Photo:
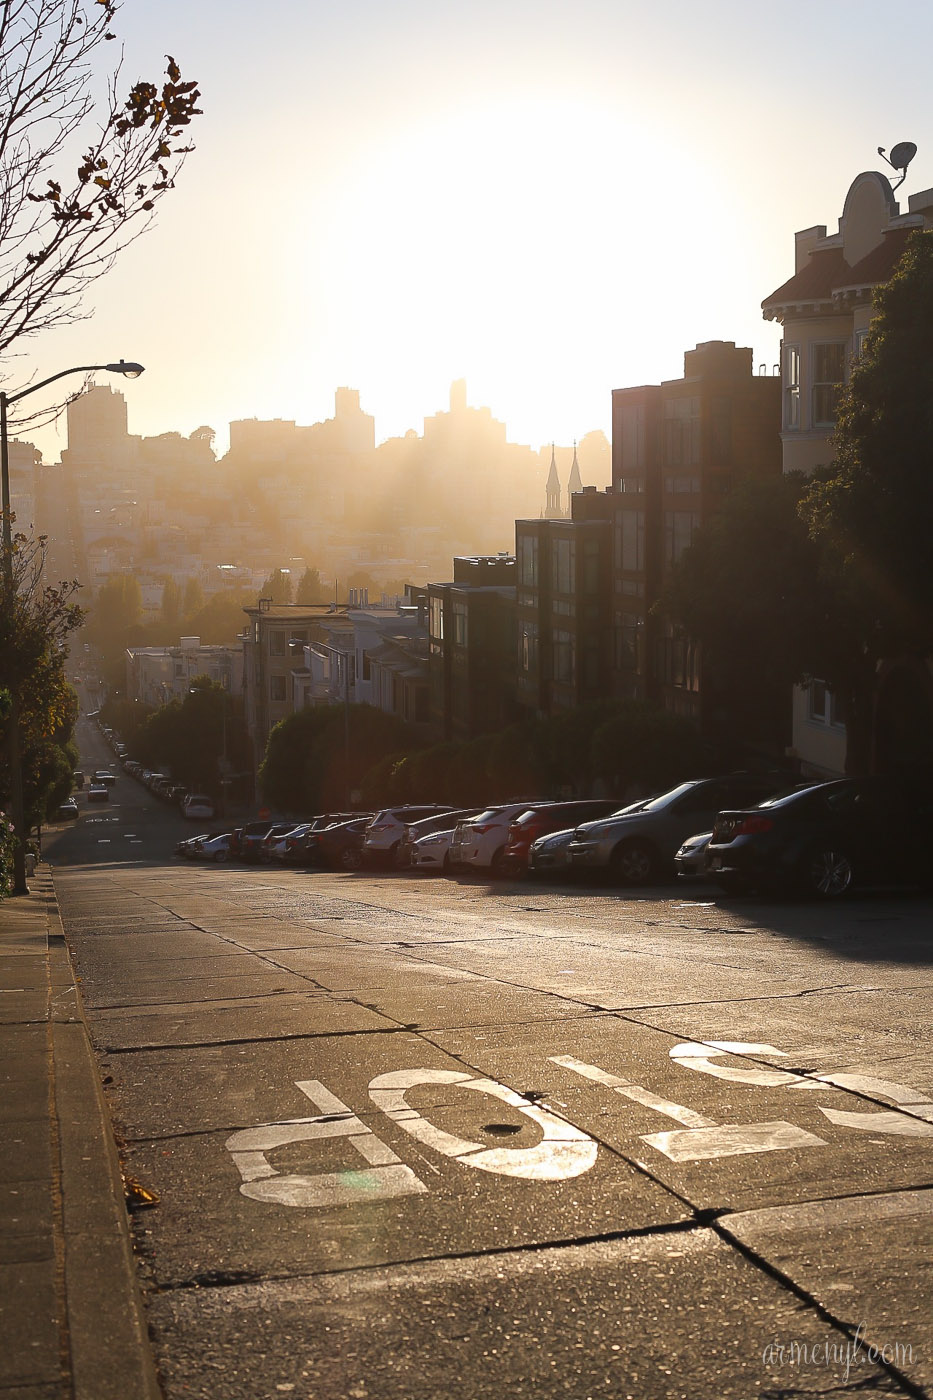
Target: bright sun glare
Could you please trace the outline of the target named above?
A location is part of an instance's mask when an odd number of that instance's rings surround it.
[[[344,367],[345,380],[386,405],[420,403],[426,413],[439,404],[424,399],[425,385],[435,394],[453,378],[466,374],[477,400],[508,411],[510,425],[537,423],[540,441],[550,433],[563,384],[568,402],[591,399],[602,423],[608,418],[605,384],[623,372],[625,342],[641,367],[671,353],[658,271],[685,260],[683,222],[650,213],[652,168],[663,165],[666,183],[689,218],[688,257],[715,258],[717,233],[709,178],[682,141],[653,130],[651,166],[639,156],[643,135],[622,109],[598,107],[583,100],[536,98],[492,103],[409,129],[408,138],[369,146],[356,167],[343,170],[340,188],[330,201],[320,266],[306,268],[305,298],[316,335],[326,325],[328,360]],[[572,344],[556,342],[553,327],[576,321],[581,331]]]

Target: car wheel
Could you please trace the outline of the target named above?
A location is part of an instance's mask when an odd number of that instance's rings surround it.
[[[357,848],[351,847],[347,847],[342,850],[339,856],[339,863],[342,868],[349,871],[359,870],[363,863],[362,854]]]
[[[846,851],[830,846],[820,846],[812,849],[804,859],[802,870],[802,882],[807,893],[822,899],[838,898],[846,895],[853,886],[854,872],[851,860]]]
[[[214,856],[215,863],[222,863],[228,861],[228,853],[225,851],[218,851]]]
[[[617,847],[613,853],[611,861],[611,869],[616,878],[625,884],[638,886],[648,884],[656,877],[658,864],[657,855],[653,847],[649,843],[639,840],[632,840]]]

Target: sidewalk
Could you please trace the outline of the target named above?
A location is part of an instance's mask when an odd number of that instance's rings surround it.
[[[0,1327],[0,1394],[7,1400],[154,1400],[160,1395],[139,1295],[117,1157],[79,994],[73,976],[48,866],[41,866],[30,882],[30,894],[0,902]]]

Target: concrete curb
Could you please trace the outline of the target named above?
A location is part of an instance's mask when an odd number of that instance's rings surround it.
[[[162,1395],[149,1342],[143,1303],[139,1288],[119,1161],[86,1016],[64,935],[51,874],[46,868],[38,874],[34,886],[46,899],[50,985],[51,1063],[50,1123],[54,1180],[60,1203],[58,1215],[65,1331],[75,1400],[161,1400]]]

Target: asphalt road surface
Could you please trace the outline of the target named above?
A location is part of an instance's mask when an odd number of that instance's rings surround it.
[[[642,890],[187,864],[170,853],[187,824],[121,773],[109,800],[45,839],[67,935],[74,952],[126,1172],[155,1201],[132,1215],[141,1279],[165,1396],[255,1400],[386,1400],[517,1396],[723,1399],[933,1394],[931,899],[889,891],[831,906],[722,896],[701,885]],[[113,758],[89,724],[80,731],[85,772]]]

